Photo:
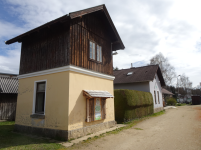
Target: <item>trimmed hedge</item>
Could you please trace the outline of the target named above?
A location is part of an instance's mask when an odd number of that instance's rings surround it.
[[[167,105],[174,105],[175,106],[177,102],[175,98],[171,97],[173,98],[169,98],[167,101]]]
[[[121,89],[119,90],[114,90],[114,97],[115,111],[115,120],[120,123],[125,122],[138,118],[151,114],[153,114],[153,98],[151,94],[152,93],[139,91],[133,90]]]

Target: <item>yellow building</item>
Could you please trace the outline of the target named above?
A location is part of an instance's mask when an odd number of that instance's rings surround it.
[[[70,13],[66,15],[25,33],[7,41],[6,44],[10,44],[16,42],[22,42],[19,78],[19,85],[16,116],[15,131],[37,134],[53,138],[71,139],[86,135],[115,125],[113,90],[113,65],[112,52],[117,50],[124,49],[124,46],[104,4],[92,8]]]

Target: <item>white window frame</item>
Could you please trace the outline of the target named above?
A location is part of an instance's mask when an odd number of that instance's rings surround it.
[[[47,79],[43,80],[34,81],[34,87],[33,100],[32,114],[36,114],[38,113],[35,113],[35,109],[36,97],[37,83],[44,82],[45,82],[45,93],[44,104],[45,102],[44,107],[44,114],[38,114],[40,115],[45,115],[45,111],[46,101],[46,95],[47,83]]]

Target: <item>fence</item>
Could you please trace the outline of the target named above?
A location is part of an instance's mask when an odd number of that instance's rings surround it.
[[[17,94],[4,93],[0,93],[0,120],[15,120],[16,109],[17,99]]]

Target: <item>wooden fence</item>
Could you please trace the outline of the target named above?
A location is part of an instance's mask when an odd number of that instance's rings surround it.
[[[0,93],[0,120],[15,120],[16,110],[17,98],[17,94],[4,93]]]

